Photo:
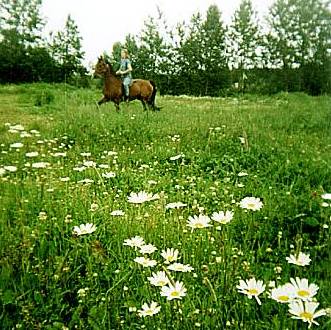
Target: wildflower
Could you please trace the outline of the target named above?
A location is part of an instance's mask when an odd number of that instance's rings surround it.
[[[133,260],[137,263],[138,263],[144,267],[153,267],[157,265],[157,262],[154,260],[144,257],[137,257]]]
[[[4,170],[11,172],[16,172],[17,171],[17,167],[15,166],[4,166],[4,168],[3,166]]]
[[[192,272],[190,271],[194,270],[194,268],[187,264],[186,265],[184,264],[178,263],[174,263],[170,265],[167,268],[172,271],[183,272]]]
[[[170,284],[167,286],[163,286],[161,290],[161,296],[163,296],[167,298],[167,300],[180,299],[186,295],[186,291],[187,291],[182,282],[177,281],[176,280],[175,285]]]
[[[211,217],[211,219],[217,222],[222,224],[226,224],[230,222],[233,218],[234,212],[230,211],[225,211],[227,212],[222,211],[220,212],[214,212]]]
[[[39,212],[38,216],[39,220],[44,221],[47,219],[47,213],[43,211]]]
[[[97,211],[99,207],[99,205],[95,203],[92,203],[90,207],[90,211],[93,212]]]
[[[295,296],[295,292],[293,291],[293,287],[288,283],[284,285],[273,289],[271,291],[270,298],[280,303],[288,303],[294,300]]]
[[[0,176],[4,175],[6,172],[7,171],[3,168],[0,168]]]
[[[49,167],[47,166],[51,165],[47,162],[35,162],[37,163],[32,163],[32,168],[37,168],[37,169]]]
[[[66,157],[67,153],[66,155],[66,152],[59,152],[52,154],[52,156],[57,157]]]
[[[76,182],[78,183],[87,184],[94,183],[94,180],[86,178],[84,179]]]
[[[185,207],[188,205],[181,202],[172,202],[174,203],[169,203],[165,206],[167,210],[168,209],[172,209]]]
[[[104,172],[106,173],[102,173],[102,177],[106,178],[107,179],[116,177],[116,173],[112,172]]]
[[[154,180],[148,180],[148,184],[151,185],[156,185],[158,182]]]
[[[61,177],[60,180],[62,182],[66,182],[70,181],[70,178],[68,177]]]
[[[292,255],[291,253],[290,257],[286,257],[287,262],[293,264],[300,266],[306,266],[310,264],[311,260],[309,256],[309,254],[305,254],[301,252],[300,251],[298,255]]]
[[[32,157],[36,157],[40,154],[36,151],[34,152],[29,152],[25,154],[27,158],[28,157],[31,158]]]
[[[91,156],[91,153],[87,152],[83,152],[79,154],[83,157],[87,157]]]
[[[73,230],[73,234],[79,236],[87,234],[91,234],[92,233],[96,230],[96,226],[94,224],[90,223],[85,223],[87,224],[82,224],[79,226],[75,226]]]
[[[88,167],[96,167],[96,163],[93,161],[84,161],[83,164],[83,166]]]
[[[331,193],[324,193],[326,194],[322,194],[321,197],[322,199],[331,200]]]
[[[241,208],[250,210],[255,211],[260,210],[263,206],[263,204],[260,198],[250,197],[246,197],[240,201],[240,206]]]
[[[178,155],[170,157],[170,160],[173,161],[180,159],[181,158],[185,156],[182,154],[178,154]]]
[[[107,164],[99,164],[99,168],[106,169],[110,168],[109,167],[109,165]],[[112,173],[111,171],[110,173]]]
[[[241,144],[245,144],[246,142],[245,138],[243,137],[239,137],[239,139],[241,143]]]
[[[301,279],[297,277],[296,278],[296,279],[291,278],[290,281],[292,283],[288,283],[291,288],[294,292],[295,293],[295,297],[300,299],[304,301],[311,301],[315,295],[316,295],[319,288],[316,284],[312,283],[313,284],[308,284],[308,280],[304,278],[305,279]]]
[[[141,204],[148,201],[152,201],[160,198],[158,194],[152,195],[154,194],[146,193],[145,191],[141,191],[137,193],[135,193],[131,192],[130,196],[128,198],[128,202],[131,203],[137,204]]]
[[[247,295],[249,299],[255,298],[259,305],[261,305],[261,302],[258,296],[259,295],[265,290],[265,286],[261,280],[256,281],[254,277],[250,279],[245,281],[241,280],[240,279],[239,284],[236,288],[240,291],[239,292]]]
[[[126,239],[123,244],[123,245],[132,247],[137,248],[139,248],[145,244],[144,239],[142,237],[138,236],[135,236],[130,239]]]
[[[161,287],[166,285],[170,283],[169,279],[164,271],[160,271],[156,273],[153,272],[151,277],[149,277],[147,278],[151,284],[155,286],[159,286]]]
[[[74,167],[73,170],[79,172],[81,172],[85,170],[86,168],[83,166],[79,166],[81,167]]]
[[[247,176],[249,174],[246,172],[240,172],[237,174],[238,176],[239,177]]]
[[[326,314],[325,310],[322,309],[316,312],[317,307],[318,309],[319,303],[317,302],[310,302],[294,301],[290,303],[289,308],[289,313],[293,314],[292,318],[295,319],[300,319],[304,322],[308,322],[308,327],[309,329],[312,325],[313,324],[318,325],[320,324],[313,319],[315,319]]]
[[[150,254],[156,251],[157,249],[154,245],[150,244],[146,244],[148,245],[144,245],[140,246],[140,253],[145,254]]]
[[[162,250],[161,255],[165,260],[164,263],[167,264],[168,264],[177,260],[178,260],[179,256],[178,257],[179,251],[177,249],[169,248],[165,249],[167,250]]]
[[[83,289],[79,289],[77,292],[78,296],[81,298],[85,297],[87,293],[87,291],[90,289],[86,288],[81,288]]]
[[[23,125],[19,124],[15,124],[17,125],[10,125],[9,129],[15,131],[24,131],[24,129],[25,129]]]
[[[111,212],[110,215],[113,216],[124,216],[125,214],[123,211],[119,210],[115,210]]]
[[[146,303],[142,305],[142,309],[138,311],[138,315],[141,317],[152,316],[158,313],[160,313],[159,312],[161,308],[156,302],[152,301],[149,307],[147,303]]]
[[[17,148],[15,149],[22,148],[23,147],[23,143],[19,142],[15,143],[14,143],[10,145],[10,148]]]
[[[192,230],[197,229],[199,229],[208,227],[212,226],[210,224],[211,219],[207,216],[199,214],[201,215],[197,216],[190,217],[192,216],[190,216],[187,222],[187,226],[192,228]]]

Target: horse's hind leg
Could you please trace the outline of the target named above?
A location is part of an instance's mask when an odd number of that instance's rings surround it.
[[[146,104],[144,100],[141,100],[142,106],[143,104],[144,111],[148,111],[147,110]]]

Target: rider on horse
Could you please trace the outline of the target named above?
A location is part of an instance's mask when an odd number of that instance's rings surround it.
[[[129,100],[129,88],[132,83],[132,73],[131,75],[132,69],[131,62],[129,58],[128,50],[126,49],[122,49],[121,54],[121,58],[120,67],[116,74],[121,76],[124,88],[124,100],[127,101]]]

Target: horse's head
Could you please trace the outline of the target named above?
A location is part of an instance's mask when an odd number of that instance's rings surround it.
[[[108,65],[102,56],[100,56],[96,65],[95,64],[94,72],[94,76],[104,76],[104,75],[109,69]]]

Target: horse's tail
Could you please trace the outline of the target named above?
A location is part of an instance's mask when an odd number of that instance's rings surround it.
[[[155,112],[155,110],[158,111],[161,109],[160,107],[156,106],[155,101],[156,94],[157,92],[157,88],[155,82],[151,80],[148,81],[151,83],[151,84],[153,88],[152,94],[148,103],[149,103],[149,104],[152,108]]]

